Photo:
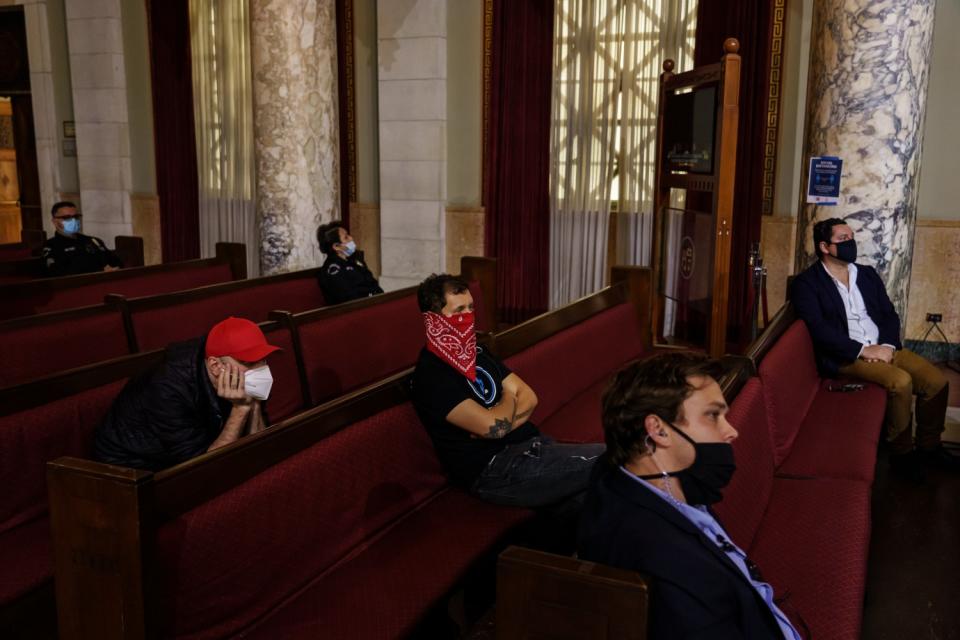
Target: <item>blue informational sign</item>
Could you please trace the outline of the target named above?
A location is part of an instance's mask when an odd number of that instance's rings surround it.
[[[843,161],[839,157],[822,156],[810,158],[809,170],[808,175],[809,179],[807,194],[807,203],[823,205],[836,205],[839,201],[842,166]]]

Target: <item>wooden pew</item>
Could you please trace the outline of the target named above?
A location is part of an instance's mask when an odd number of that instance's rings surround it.
[[[35,230],[23,229],[21,232],[21,242],[7,243],[0,244],[0,261],[17,260],[39,255],[43,245],[46,240],[46,232],[42,230]]]
[[[586,638],[601,640],[645,640],[650,586],[640,573],[512,545],[499,556],[497,578],[496,628],[498,640],[523,640],[529,638],[549,638],[553,640],[579,640]]]
[[[246,275],[244,244],[217,243],[217,253],[214,258],[88,274],[0,285],[0,297],[4,302],[0,312],[0,319],[32,315],[43,312],[86,306],[101,302],[105,294],[112,293],[134,295],[153,294],[193,287],[220,281],[244,279]]]
[[[34,280],[46,277],[46,273],[43,258],[37,255],[27,255],[22,257],[6,260],[0,259],[0,284]],[[115,252],[121,260],[125,268],[142,267],[144,262],[142,238],[134,236],[116,236],[115,241]],[[29,254],[32,250],[23,242],[16,245],[0,245],[0,258],[6,250],[2,247],[20,246]]]
[[[237,505],[233,496],[248,495],[265,474],[289,478],[288,465],[317,472],[328,465],[304,464],[302,457],[322,446],[341,446],[377,428],[395,438],[406,432],[420,440],[420,450],[433,467],[431,478],[441,472],[424,433],[408,405],[407,392],[412,369],[407,369],[385,380],[310,409],[267,430],[158,473],[126,469],[70,457],[48,463],[48,483],[53,537],[60,638],[145,638],[160,635],[163,622],[174,624],[161,603],[166,596],[156,590],[172,578],[161,570],[160,554],[176,552],[186,532],[211,533],[204,527],[180,525],[180,518],[209,518],[208,503]],[[530,351],[563,338],[563,332],[606,317],[611,312],[621,313],[626,305],[636,305],[635,322],[648,322],[649,270],[625,270],[619,282],[560,311],[548,313],[490,340],[501,357],[530,357]],[[439,493],[459,506],[451,518],[463,518],[475,508],[479,519],[503,519],[492,531],[525,520],[524,512],[484,504],[448,488]],[[383,463],[361,455],[349,460],[363,476],[383,472]],[[309,516],[333,523],[344,518],[341,514]],[[404,464],[409,458],[399,452],[386,467]],[[382,484],[386,499],[401,489]],[[391,547],[390,539],[379,533],[376,544]],[[389,420],[402,415],[406,422],[393,428]],[[267,498],[284,506],[286,500],[279,495]],[[385,504],[403,500],[401,492]],[[313,526],[311,521],[302,521],[298,528]],[[348,491],[347,477],[338,490]],[[403,537],[405,545],[418,538]],[[236,615],[247,615],[247,610],[241,607]],[[337,468],[349,461],[338,458]],[[642,331],[649,338],[649,324]],[[365,422],[354,431],[350,426]],[[243,555],[243,548],[230,551]],[[375,580],[368,588],[378,588]]]
[[[0,638],[14,637],[24,629],[34,629],[21,637],[55,637],[52,574],[48,517],[44,494],[45,463],[63,455],[89,457],[92,432],[126,381],[160,364],[166,353],[161,350],[125,356],[63,372],[0,391],[0,480],[6,489],[0,499],[0,564],[8,572],[0,583]],[[280,421],[305,410],[291,337],[286,328],[274,322],[265,322],[260,325],[270,343],[283,348],[270,357],[270,365],[276,382],[267,407],[272,417]]]

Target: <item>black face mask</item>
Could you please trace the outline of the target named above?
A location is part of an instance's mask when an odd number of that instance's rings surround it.
[[[728,485],[736,468],[732,445],[728,443],[698,443],[693,440],[679,428],[668,422],[666,423],[695,448],[695,458],[691,466],[683,470],[666,473],[665,475],[678,478],[682,489],[688,503],[694,505],[711,505],[723,499],[720,490]],[[645,480],[663,478],[663,473],[638,477]]]
[[[844,262],[851,263],[856,262],[857,254],[857,247],[856,242],[853,238],[845,241],[837,243],[833,243],[836,247],[836,258]]]

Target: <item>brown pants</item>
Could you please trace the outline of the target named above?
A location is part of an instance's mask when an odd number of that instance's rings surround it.
[[[892,363],[870,362],[859,359],[838,369],[841,374],[875,383],[887,389],[888,395],[885,422],[887,438],[894,453],[905,453],[911,449],[911,403],[913,395],[917,394],[916,409],[916,446],[920,449],[931,449],[939,445],[940,435],[944,429],[945,417],[949,392],[946,378],[940,370],[924,358],[906,349],[895,351]]]

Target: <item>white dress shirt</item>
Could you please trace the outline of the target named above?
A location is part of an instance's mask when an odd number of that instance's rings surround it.
[[[847,264],[849,288],[831,274],[822,261],[821,265],[835,284],[845,307],[849,338],[866,346],[877,344],[879,339],[879,329],[870,317],[861,293],[856,283],[858,270],[856,264],[852,263]],[[894,349],[894,345],[883,345]]]

